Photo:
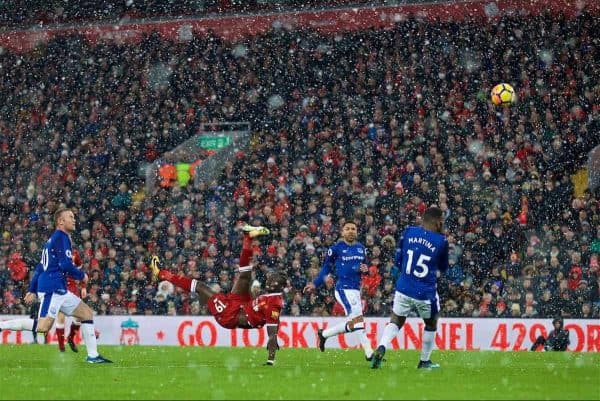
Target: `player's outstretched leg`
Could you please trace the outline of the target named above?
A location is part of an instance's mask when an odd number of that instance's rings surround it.
[[[240,229],[243,233],[242,244],[242,248],[239,259],[239,267],[235,270],[239,273],[233,283],[231,294],[246,295],[250,294],[251,278],[251,272],[253,268],[251,264],[251,259],[253,255],[253,239],[261,236],[268,235],[270,232],[268,228],[261,226],[254,226],[247,224]]]
[[[202,304],[206,304],[207,301],[215,292],[206,284],[190,277],[176,275],[167,270],[162,268],[160,259],[157,255],[153,255],[149,264],[154,278],[160,280],[165,280],[170,282],[176,286],[185,290],[186,291],[198,294],[199,300]]]
[[[385,346],[381,345],[379,345],[372,355],[371,363],[371,367],[374,369],[380,368],[381,364],[384,359],[384,357],[386,350]]]

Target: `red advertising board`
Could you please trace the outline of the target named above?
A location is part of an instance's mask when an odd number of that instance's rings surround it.
[[[242,329],[230,330],[221,328],[212,317],[199,316],[97,316],[93,319],[100,334],[98,343],[108,345],[152,345],[204,347],[209,346],[240,347],[265,347],[267,342],[266,328],[255,330]],[[437,349],[461,351],[527,351],[539,335],[547,336],[552,328],[551,319],[504,319],[482,318],[442,318],[439,323],[435,341]],[[316,348],[318,329],[338,324],[344,318],[282,317],[278,338],[280,346],[288,348]],[[570,333],[569,351],[580,352],[600,352],[600,320],[565,319],[565,327]],[[423,324],[421,319],[409,318],[391,345],[392,349],[421,349]],[[367,336],[375,348],[389,319],[366,317]],[[3,330],[0,334],[0,344],[24,344],[33,342],[32,333]],[[351,333],[330,338],[327,343],[328,348],[359,348],[358,337]],[[55,332],[50,331],[50,342],[56,343]],[[0,315],[0,320],[10,319],[15,316]]]
[[[462,20],[466,18],[487,22],[508,15],[538,15],[546,11],[563,13],[568,18],[574,17],[585,10],[595,15],[600,14],[600,1],[594,0],[514,0],[478,1],[471,1],[412,4],[384,7],[366,7],[346,8],[309,12],[272,13],[257,15],[243,15],[141,23],[130,23],[61,28],[38,29],[4,32],[0,32],[0,46],[16,52],[24,52],[59,35],[80,34],[93,44],[108,41],[119,43],[138,43],[148,32],[157,31],[162,37],[175,41],[187,41],[194,37],[200,37],[210,31],[227,40],[237,40],[246,36],[260,34],[273,29],[289,29],[310,28],[324,33],[371,28],[391,28],[396,23],[411,16],[432,20]]]

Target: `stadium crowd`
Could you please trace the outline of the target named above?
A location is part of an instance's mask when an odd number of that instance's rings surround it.
[[[239,227],[246,222],[271,228],[270,240],[255,247],[255,278],[259,286],[270,268],[288,273],[285,314],[323,316],[343,313],[333,297],[333,277],[317,292],[302,294],[302,287],[318,273],[325,250],[338,238],[341,224],[348,217],[359,223],[359,239],[369,249],[370,273],[363,278],[367,316],[389,316],[397,271],[392,261],[396,240],[405,226],[415,223],[428,205],[437,204],[445,211],[450,250],[450,270],[440,280],[442,316],[599,318],[600,314],[600,217],[598,194],[580,190],[570,177],[584,165],[588,151],[600,142],[600,94],[599,47],[594,43],[600,20],[584,13],[571,21],[559,16],[507,17],[495,24],[426,22],[410,18],[388,31],[369,30],[325,36],[312,31],[277,31],[231,44],[209,34],[186,43],[171,43],[151,34],[139,45],[100,44],[94,47],[78,36],[61,37],[26,54],[0,53],[0,284],[0,313],[27,314],[23,301],[28,275],[38,261],[42,242],[52,230],[51,215],[61,202],[75,210],[79,227],[73,243],[82,251],[90,280],[86,302],[100,314],[207,314],[197,301],[166,282],[152,283],[147,264],[152,253],[161,254],[168,268],[203,280],[224,292],[230,289],[240,245]],[[249,121],[254,132],[249,146],[226,163],[218,180],[147,190],[139,168],[199,132],[202,122]],[[518,90],[518,102],[508,109],[490,105],[488,91],[497,82],[509,82]]]

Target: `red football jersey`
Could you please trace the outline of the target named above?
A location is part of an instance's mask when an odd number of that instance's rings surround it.
[[[238,327],[239,316],[240,310],[244,310],[244,305],[248,305],[251,304],[252,300],[249,294],[243,295],[228,293],[229,294],[216,293],[207,300],[207,307],[209,311],[215,318],[218,323],[223,327],[230,329]]]
[[[79,281],[77,281],[68,276],[67,277],[67,290],[78,296],[81,296],[80,291]]]
[[[244,310],[246,314],[248,322],[253,328],[260,328],[266,324],[278,324],[279,322],[280,314],[283,307],[283,298],[281,293],[271,293],[269,294],[264,294],[259,296],[250,303],[244,304]]]
[[[68,275],[66,276],[67,286],[67,290],[78,296],[81,296],[80,290],[79,281],[75,280]],[[81,269],[83,263],[79,253],[75,248],[72,252],[72,259],[73,263],[77,268]]]

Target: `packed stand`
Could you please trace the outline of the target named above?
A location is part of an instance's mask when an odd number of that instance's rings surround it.
[[[397,270],[392,261],[397,238],[405,226],[416,223],[428,204],[437,204],[446,212],[451,268],[439,281],[444,316],[493,317],[598,317],[600,230],[598,195],[585,192],[578,196],[569,176],[584,164],[587,153],[599,141],[599,49],[593,43],[599,20],[585,14],[572,21],[559,17],[507,18],[496,24],[400,22],[394,30],[349,32],[326,37],[310,31],[278,31],[232,44],[210,36],[187,43],[169,43],[152,34],[137,46],[106,44],[92,47],[79,37],[60,38],[28,55],[0,54],[0,164],[0,220],[2,236],[0,246],[0,313],[27,313],[22,303],[28,273],[39,259],[40,247],[51,232],[51,215],[61,201],[76,210],[79,232],[72,240],[82,252],[90,280],[87,301],[99,314],[207,314],[193,298],[166,283],[152,283],[147,265],[151,253],[161,254],[168,268],[198,278],[223,291],[230,290],[240,244],[238,227],[245,222],[269,226],[271,241],[256,246],[256,291],[271,268],[288,273],[286,315],[330,316],[341,312],[333,296],[334,281],[330,278],[320,291],[304,295],[301,288],[317,275],[326,248],[337,240],[344,217],[358,221],[361,241],[368,247],[371,268],[363,283],[367,316],[389,315]],[[226,164],[218,181],[147,191],[138,169],[199,131],[201,122],[249,121],[255,131],[250,147]],[[494,83],[509,81],[518,91],[519,100],[512,108],[495,108],[487,96]]]

